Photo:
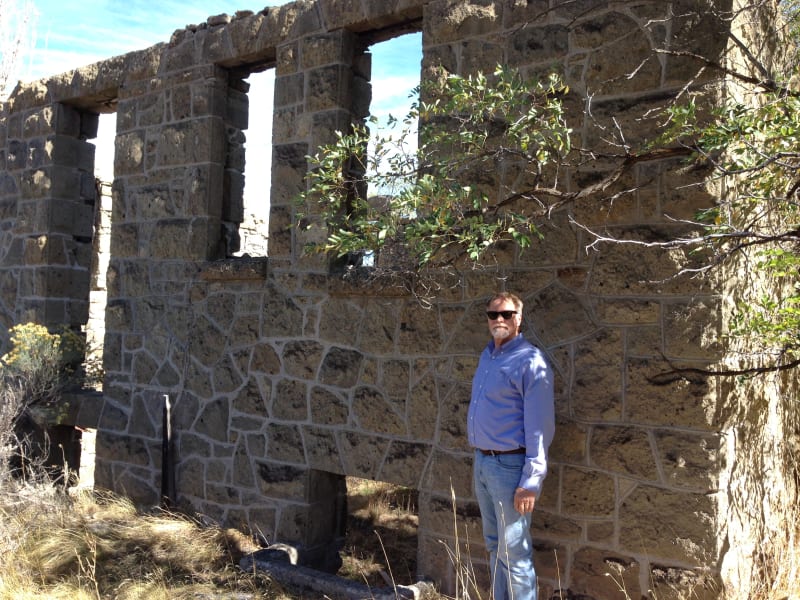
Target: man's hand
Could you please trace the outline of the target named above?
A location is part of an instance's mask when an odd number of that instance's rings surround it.
[[[515,490],[514,499],[514,508],[521,514],[531,513],[534,509],[536,497],[534,492],[519,487]]]

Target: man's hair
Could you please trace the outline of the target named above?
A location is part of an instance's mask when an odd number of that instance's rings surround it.
[[[523,310],[523,302],[520,297],[513,293],[509,292],[498,292],[491,297],[486,304],[487,308],[496,300],[500,299],[504,300],[510,300],[514,305],[516,310],[521,314]]]

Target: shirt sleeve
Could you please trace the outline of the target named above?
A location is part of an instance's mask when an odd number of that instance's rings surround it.
[[[536,496],[540,495],[548,467],[548,449],[553,439],[555,426],[554,387],[553,371],[541,354],[537,353],[525,366],[521,379],[524,411],[524,421],[526,452],[526,460],[518,487],[535,492]]]

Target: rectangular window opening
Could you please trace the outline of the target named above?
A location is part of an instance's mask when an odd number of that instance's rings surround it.
[[[417,581],[418,515],[418,490],[385,482],[353,477],[346,477],[348,510],[345,542],[341,552],[342,564],[338,575],[376,587],[384,587],[391,584],[408,585]]]
[[[228,255],[232,257],[266,257],[268,253],[268,243],[272,150],[272,125],[275,77],[274,69],[258,70],[254,69],[244,73],[243,78],[234,82],[230,96],[229,115],[238,110],[245,110],[246,114],[228,120],[228,157],[225,167],[225,213],[223,222],[228,240]],[[232,79],[236,77],[232,72]]]
[[[371,66],[370,84],[371,88],[368,122],[370,136],[367,152],[366,171],[363,175],[366,185],[356,186],[359,191],[365,191],[368,205],[375,211],[393,210],[392,201],[416,176],[417,129],[418,125],[415,119],[409,119],[412,108],[417,101],[421,75],[422,49],[421,32],[403,33],[373,44],[368,49]],[[347,265],[365,267],[392,267],[403,249],[393,247],[390,241],[381,251],[379,257],[375,251],[368,250],[347,258]],[[414,219],[414,214],[399,214],[400,219]]]

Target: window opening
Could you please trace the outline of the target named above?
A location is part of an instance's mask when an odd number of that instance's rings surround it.
[[[90,377],[88,388],[101,393],[102,377],[99,371],[102,365],[103,345],[105,330],[105,313],[107,301],[107,284],[106,279],[110,256],[110,250],[112,199],[111,191],[114,178],[114,164],[116,125],[116,113],[103,113],[98,116],[97,134],[93,141],[95,148],[94,172],[96,195],[94,209],[94,221],[93,228],[88,317],[84,329],[86,345],[86,354],[84,368]],[[78,488],[92,488],[94,484],[94,466],[96,430],[92,428],[81,428],[80,433],[80,454],[78,470]]]
[[[366,191],[368,203],[379,210],[388,205],[390,199],[401,191],[405,184],[404,179],[396,176],[399,168],[410,177],[416,177],[416,156],[418,137],[418,122],[414,119],[409,119],[409,114],[418,100],[418,89],[420,84],[422,55],[421,32],[412,32],[370,45],[372,95],[370,105],[368,157],[366,175],[367,182]],[[376,266],[377,258],[373,252],[365,251],[357,262],[362,266],[371,267]],[[414,218],[410,213],[400,218]]]
[[[347,477],[348,512],[345,542],[341,552],[342,564],[338,575],[376,587],[384,587],[392,582],[407,586],[417,580],[418,514],[418,490],[381,481]]]
[[[261,72],[253,72],[248,75],[245,82],[248,105],[248,119],[246,131],[241,133],[243,141],[241,163],[243,177],[242,184],[242,220],[238,227],[239,249],[232,254],[237,257],[254,256],[268,256],[268,224],[270,200],[272,149],[272,122],[274,102],[274,87],[275,81],[274,68]],[[229,169],[233,166],[229,162],[225,169]]]

